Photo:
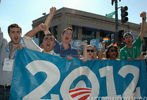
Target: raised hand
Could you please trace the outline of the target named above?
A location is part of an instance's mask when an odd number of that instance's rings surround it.
[[[57,8],[54,7],[50,8],[50,13],[46,19],[45,21],[45,25],[47,26],[48,29],[50,27],[51,21],[53,17],[56,10],[56,9]],[[44,29],[44,33],[47,34],[49,33],[47,28],[45,31]]]
[[[140,17],[147,19],[146,18],[146,12],[142,12],[140,15]]]
[[[51,9],[50,7],[50,14],[54,14],[56,10],[56,7],[52,7]]]
[[[106,41],[102,41],[102,48],[104,48],[106,44]]]
[[[39,29],[42,31],[48,30],[47,27],[47,25],[43,23],[42,23],[39,25]]]
[[[146,23],[146,12],[142,12],[141,11],[140,16],[142,19],[141,28],[140,35],[140,39],[143,40],[145,31]]]

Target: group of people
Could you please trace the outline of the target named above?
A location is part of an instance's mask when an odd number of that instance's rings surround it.
[[[86,59],[85,58],[87,59],[83,61],[95,59],[106,60],[129,60],[127,61],[134,60],[140,60],[147,59],[147,55],[142,52],[141,51],[141,47],[143,42],[144,34],[146,33],[147,29],[145,29],[146,27],[146,13],[144,12],[143,11],[140,15],[140,16],[142,19],[142,20],[140,33],[135,41],[134,36],[132,32],[128,32],[124,33],[123,37],[123,41],[125,44],[125,46],[124,47],[120,49],[117,45],[112,45],[112,44],[106,47],[106,42],[104,41],[102,42],[102,46],[100,50],[101,51],[97,51],[96,47],[95,47],[91,45],[86,45],[86,48],[84,45],[83,48],[84,48],[83,51],[84,58],[82,59]]]
[[[70,27],[66,27],[68,28],[64,29],[62,34],[61,35],[62,40],[61,42],[57,41],[53,35],[49,32],[49,28],[56,9],[55,7],[52,7],[49,14],[46,19],[44,23],[42,23],[35,28],[25,34],[23,38],[24,42],[25,45],[22,45],[20,41],[21,39],[22,31],[21,27],[17,24],[11,24],[8,28],[8,34],[11,40],[9,43],[3,38],[3,34],[0,28],[0,100],[5,100],[9,99],[9,92],[10,90],[12,77],[14,60],[16,53],[16,52],[19,48],[21,51],[24,47],[27,48],[37,51],[50,54],[53,55],[67,58],[67,60],[71,60],[74,58],[79,58],[83,60],[83,62],[87,61],[88,60],[98,59],[102,60],[106,59],[109,60],[119,60],[117,59],[124,60],[139,60],[143,59],[144,56],[141,54],[141,50],[140,50],[145,31],[146,17],[146,13],[144,12],[141,13],[140,16],[142,19],[141,29],[140,34],[136,40],[134,41],[131,31],[124,34],[124,42],[127,45],[120,50],[117,46],[112,45],[108,46],[104,51],[104,48],[106,43],[104,42],[102,43],[102,47],[100,51],[98,52],[96,48],[94,46],[86,44],[82,45],[83,47],[83,51],[79,51],[74,48],[70,45],[70,41],[72,40],[73,34],[73,29]],[[33,40],[33,38],[39,31],[43,31],[45,35],[42,43],[40,46],[36,44]]]

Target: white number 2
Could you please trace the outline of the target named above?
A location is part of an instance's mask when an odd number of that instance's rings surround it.
[[[23,97],[23,100],[41,100],[41,97],[45,96],[53,87],[54,86],[56,85],[60,78],[60,73],[58,68],[53,63],[46,61],[41,60],[38,60],[34,61],[28,64],[26,67],[30,72],[33,75],[37,74],[39,72],[45,72],[47,76],[46,80],[44,80],[44,82],[39,86],[32,91],[30,93]],[[51,99],[57,99],[58,97],[58,95],[53,95],[52,93],[51,97],[54,97]]]
[[[130,73],[131,74],[134,76],[133,80],[131,82],[125,91],[124,90],[123,97],[130,97],[134,95],[133,93],[137,84],[139,77],[139,69],[137,67],[130,65],[125,65],[127,66],[123,66],[118,73],[124,78]]]

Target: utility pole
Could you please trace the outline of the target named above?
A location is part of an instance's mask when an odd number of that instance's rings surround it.
[[[115,32],[114,39],[114,43],[117,43],[118,41],[118,4],[117,0],[115,0],[115,13],[116,11],[115,16]]]
[[[112,6],[115,1],[115,30],[114,39],[114,43],[117,43],[119,39],[118,38],[118,0],[113,0],[112,1]],[[119,0],[120,1],[122,0]]]

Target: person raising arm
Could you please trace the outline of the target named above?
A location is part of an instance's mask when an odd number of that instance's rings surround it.
[[[127,61],[134,60],[139,60],[140,58],[141,53],[141,49],[142,41],[144,37],[146,20],[146,12],[142,12],[140,15],[140,16],[142,19],[142,21],[140,33],[138,37],[134,42],[134,40],[132,32],[126,32],[123,36],[125,45],[120,51],[120,57],[119,55],[120,60],[129,60]]]

